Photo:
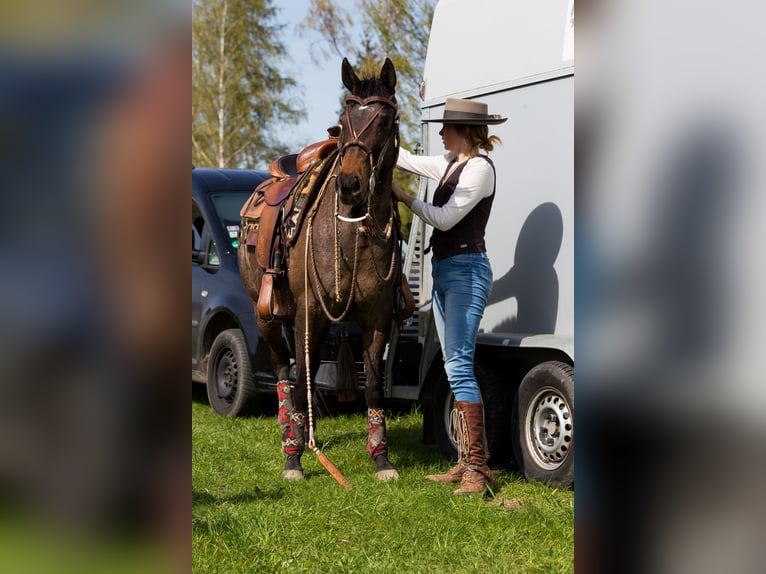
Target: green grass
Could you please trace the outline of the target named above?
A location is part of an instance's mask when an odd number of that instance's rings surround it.
[[[353,484],[353,490],[344,489],[327,473],[310,450],[302,456],[306,480],[299,482],[283,482],[280,434],[275,415],[230,419],[214,415],[207,404],[198,400],[192,403],[192,508],[193,572],[198,573],[312,572],[321,573],[408,573],[513,572],[548,573],[573,571],[574,508],[572,490],[561,491],[523,480],[519,475],[504,471],[497,476],[494,496],[455,497],[450,494],[456,485],[443,485],[424,480],[425,475],[449,468],[433,446],[421,443],[421,416],[417,411],[388,414],[389,455],[402,477],[397,482],[383,483],[374,479],[374,465],[366,453],[366,419],[362,412],[318,419],[316,438],[319,447]]]

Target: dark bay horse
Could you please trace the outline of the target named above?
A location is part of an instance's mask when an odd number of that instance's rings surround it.
[[[399,150],[399,114],[395,97],[396,73],[391,61],[387,58],[377,78],[359,78],[345,58],[342,65],[342,82],[349,91],[339,122],[338,150],[324,180],[320,182],[324,189],[306,216],[289,250],[287,269],[282,279],[286,293],[286,315],[277,320],[265,320],[259,316],[257,305],[263,274],[252,249],[240,248],[238,254],[241,279],[254,303],[259,328],[270,349],[271,363],[278,379],[279,419],[282,429],[282,445],[286,458],[283,475],[288,481],[304,478],[300,459],[309,438],[308,419],[307,375],[313,380],[320,362],[319,348],[333,322],[351,321],[361,328],[366,382],[365,393],[368,411],[368,431],[367,452],[375,462],[376,476],[381,480],[398,479],[398,473],[389,461],[382,396],[382,356],[389,337],[394,309],[395,289],[401,280],[401,253],[398,241],[398,220],[391,192],[392,176]],[[297,374],[293,394],[289,383],[290,347],[294,349]],[[295,338],[289,345],[283,337],[286,333]],[[306,373],[307,353],[309,369]]]

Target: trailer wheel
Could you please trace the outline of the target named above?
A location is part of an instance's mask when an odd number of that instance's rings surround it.
[[[249,412],[255,391],[254,376],[252,372],[251,361],[243,333],[238,329],[228,329],[218,334],[211,347],[208,363],[207,378],[207,392],[210,405],[213,411],[220,415],[234,417],[245,414]]]
[[[513,444],[517,462],[527,479],[543,482],[555,487],[567,487],[572,485],[574,480],[574,369],[569,365],[555,360],[537,365],[529,371],[520,384],[512,411]]]
[[[490,463],[506,465],[512,463],[512,450],[507,438],[508,432],[507,415],[510,403],[508,395],[497,376],[492,374],[492,370],[480,360],[475,365],[475,373],[481,389],[484,406],[485,420],[485,429]],[[450,428],[450,416],[454,402],[454,396],[449,385],[446,373],[442,371],[436,385],[433,409],[434,438],[442,456],[452,461],[456,461],[458,457],[457,444],[452,435]]]
[[[452,392],[445,372],[442,370],[436,383],[432,415],[434,433],[434,437],[439,451],[444,458],[452,461],[456,461],[458,456],[457,445],[450,431],[450,414],[453,407],[454,400],[454,396]]]

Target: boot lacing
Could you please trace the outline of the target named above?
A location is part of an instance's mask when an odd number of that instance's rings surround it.
[[[464,413],[456,408],[451,411],[450,424],[452,434],[457,444],[458,450],[458,462],[467,462],[469,451],[469,438],[466,419]]]

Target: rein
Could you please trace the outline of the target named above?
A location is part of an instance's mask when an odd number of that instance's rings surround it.
[[[377,176],[390,144],[393,139],[397,150],[399,146],[398,128],[399,124],[399,116],[398,105],[393,97],[373,96],[364,99],[354,95],[349,95],[346,99],[346,106],[344,112],[346,123],[353,139],[339,146],[339,162],[342,167],[344,154],[351,147],[360,147],[369,161],[371,174],[368,184],[368,212],[363,216],[356,218],[348,218],[338,215],[337,217],[343,221],[350,222],[358,222],[363,220],[370,214],[371,200],[377,184]],[[387,137],[385,143],[378,156],[377,161],[373,163],[373,151],[361,140],[362,136],[378,117],[386,106],[392,108],[396,114],[391,128],[393,137]],[[381,104],[361,129],[357,132],[352,123],[350,113],[350,103],[355,103],[364,106],[374,103]]]
[[[382,231],[372,212],[372,199],[377,182],[377,172],[393,139],[398,151],[398,126],[399,120],[398,107],[393,97],[375,96],[363,99],[350,94],[346,99],[345,119],[353,139],[339,147],[336,168],[342,165],[344,153],[352,146],[360,147],[369,159],[371,167],[371,174],[369,183],[367,213],[360,217],[343,217],[338,212],[338,195],[336,190],[335,201],[335,244],[334,255],[336,302],[341,303],[339,261],[340,263],[338,220],[351,223],[359,223],[369,218],[372,225],[356,227],[350,292],[340,316],[333,316],[326,304],[317,270],[314,249],[312,227],[328,182],[336,176],[327,178],[307,218],[304,262],[304,289],[309,288],[309,283],[327,318],[333,322],[341,322],[350,310],[354,300],[355,285],[359,268],[360,236],[365,230],[371,236],[384,240],[391,239],[394,216],[393,201],[389,207],[389,218],[386,226]],[[396,116],[392,126],[392,137],[388,137],[374,165],[372,150],[361,140],[361,136],[368,130],[386,106],[390,107],[396,111]],[[382,104],[373,114],[359,131],[355,129],[351,121],[349,106],[352,102],[363,106],[373,103]],[[306,306],[306,320],[304,340],[309,407],[309,447],[314,448],[311,401],[311,388],[309,366],[308,306]],[[387,281],[393,276],[397,260],[397,251],[393,245],[389,267],[384,277],[379,271],[373,256],[372,264],[376,274],[381,281]],[[308,275],[311,266],[311,276]]]

